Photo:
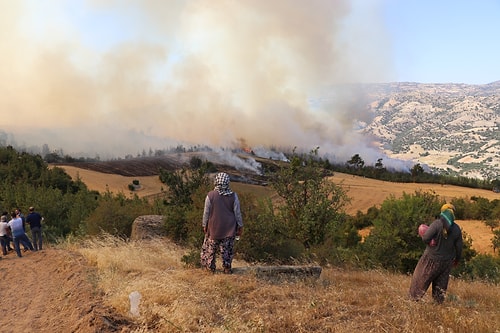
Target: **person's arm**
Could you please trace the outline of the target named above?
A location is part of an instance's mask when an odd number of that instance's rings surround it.
[[[458,263],[461,259],[463,246],[463,239],[461,231],[459,227],[457,226],[456,226],[460,234],[455,243],[455,254],[456,252],[455,259],[455,263],[458,264]]]
[[[429,244],[432,240],[433,239],[437,237],[439,232],[441,228],[442,227],[441,222],[438,218],[437,220],[433,221],[427,230],[422,236],[422,240],[427,244]]]
[[[236,235],[241,236],[243,227],[243,223],[242,219],[241,210],[239,199],[236,193],[235,194],[235,199],[233,207],[233,209],[235,216],[237,224],[237,228]]]
[[[207,231],[207,226],[211,208],[211,203],[209,198],[208,195],[207,195],[205,199],[204,211],[202,221],[202,225],[204,233],[208,232]]]

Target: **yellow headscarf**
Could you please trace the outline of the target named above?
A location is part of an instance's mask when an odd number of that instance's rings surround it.
[[[455,208],[454,205],[450,204],[451,203],[448,203],[444,204],[441,208],[441,212],[442,212],[448,209],[452,210],[453,214],[455,212]]]
[[[454,224],[455,216],[454,214],[455,208],[452,204],[446,203],[441,208],[441,213],[440,215],[447,223],[446,229],[449,229],[450,226]]]

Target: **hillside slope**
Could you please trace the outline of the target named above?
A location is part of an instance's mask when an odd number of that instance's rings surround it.
[[[367,85],[366,89],[369,101],[368,108],[374,118],[360,130],[365,134],[377,137],[388,156],[404,160],[410,160],[416,163],[426,164],[435,169],[449,173],[473,178],[496,179],[500,171],[499,159],[500,153],[500,80],[489,84],[479,85],[455,84],[431,84],[403,82]],[[376,161],[366,161],[372,164]]]

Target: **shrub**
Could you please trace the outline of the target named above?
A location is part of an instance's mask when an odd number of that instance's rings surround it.
[[[139,199],[136,195],[133,199],[128,199],[122,194],[115,196],[108,192],[100,199],[97,207],[85,221],[86,231],[89,235],[97,235],[103,232],[113,235],[127,238],[130,237],[133,222],[138,216],[143,215],[151,214],[151,206],[143,199]]]
[[[479,254],[467,263],[466,268],[462,273],[461,276],[467,279],[474,280],[482,280],[490,282],[497,284],[500,283],[500,257],[496,257],[489,255],[483,254]]]
[[[367,255],[369,260],[380,265],[385,268],[389,269],[393,269],[404,273],[411,272],[414,268],[425,247],[417,233],[418,224],[431,222],[434,218],[439,209],[441,203],[435,194],[427,192],[420,192],[418,191],[411,195],[404,193],[401,199],[397,199],[393,196],[383,202],[378,215],[373,222],[374,227],[362,246]]]

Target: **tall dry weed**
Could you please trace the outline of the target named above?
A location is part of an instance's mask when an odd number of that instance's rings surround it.
[[[272,282],[260,279],[253,275],[234,275],[212,274],[199,269],[189,269],[184,267],[180,259],[187,251],[166,240],[159,239],[145,242],[128,242],[108,236],[85,241],[78,249],[98,271],[97,284],[104,294],[107,303],[125,315],[129,313],[130,305],[128,296],[133,291],[138,291],[142,294],[138,317],[132,317],[140,327],[137,332],[476,332],[500,332],[500,288],[486,283],[451,279],[446,302],[442,305],[435,305],[428,294],[419,302],[408,301],[407,295],[411,276],[390,273],[383,271],[358,271],[333,268],[324,268],[320,278],[291,281],[284,280]],[[235,262],[235,267],[248,265],[243,262]]]

